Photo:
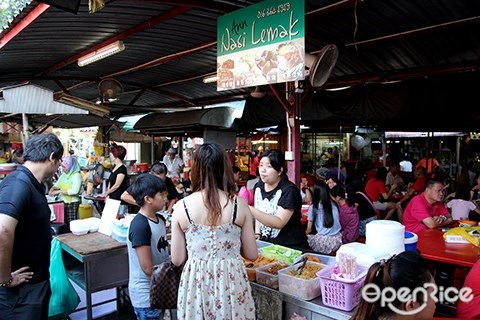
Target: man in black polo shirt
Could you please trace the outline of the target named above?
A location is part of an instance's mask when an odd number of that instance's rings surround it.
[[[26,144],[23,155],[24,165],[19,167],[4,179],[0,185],[0,319],[47,319],[50,295],[51,293],[49,279],[50,251],[52,236],[50,225],[50,212],[45,195],[45,188],[42,182],[53,175],[59,167],[64,149],[59,139],[52,133],[31,136]]]

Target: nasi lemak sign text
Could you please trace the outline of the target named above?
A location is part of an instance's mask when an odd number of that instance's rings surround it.
[[[282,82],[301,80],[305,79],[304,70],[305,53],[304,40],[305,29],[304,16],[304,0],[281,1],[275,0],[267,0],[219,17],[217,24],[217,72],[218,78],[217,89],[222,90],[240,88]]]

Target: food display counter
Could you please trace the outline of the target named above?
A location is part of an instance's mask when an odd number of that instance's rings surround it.
[[[290,319],[295,313],[300,316],[308,320],[332,319],[339,320],[349,320],[354,312],[347,312],[328,307],[323,304],[321,296],[309,301],[303,300],[291,295],[280,292],[254,282],[250,282],[252,289],[252,293],[255,301],[257,313],[257,319],[267,320]]]
[[[95,232],[80,236],[76,236],[71,233],[56,236],[60,243],[63,250],[82,263],[71,269],[67,269],[68,277],[86,292],[86,307],[88,320],[92,320],[92,293],[99,291],[113,288],[117,288],[117,310],[119,310],[120,304],[120,287],[128,284],[128,256],[126,243],[122,243],[115,240],[110,237],[98,232]],[[102,302],[106,303],[112,300]]]

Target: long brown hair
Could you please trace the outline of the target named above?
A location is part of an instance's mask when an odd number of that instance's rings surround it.
[[[232,166],[223,147],[215,143],[205,143],[197,149],[193,156],[192,167],[191,172],[192,192],[204,191],[204,203],[208,211],[208,220],[209,224],[214,225],[220,220],[222,213],[218,189],[223,190],[226,194],[228,199],[232,200],[235,193],[235,187]]]

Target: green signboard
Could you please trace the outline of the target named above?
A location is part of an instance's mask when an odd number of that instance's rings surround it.
[[[217,86],[218,90],[222,90],[238,88],[304,79],[304,62],[305,58],[304,39],[305,30],[304,13],[304,0],[267,0],[219,17],[217,24],[217,73],[218,77]]]

